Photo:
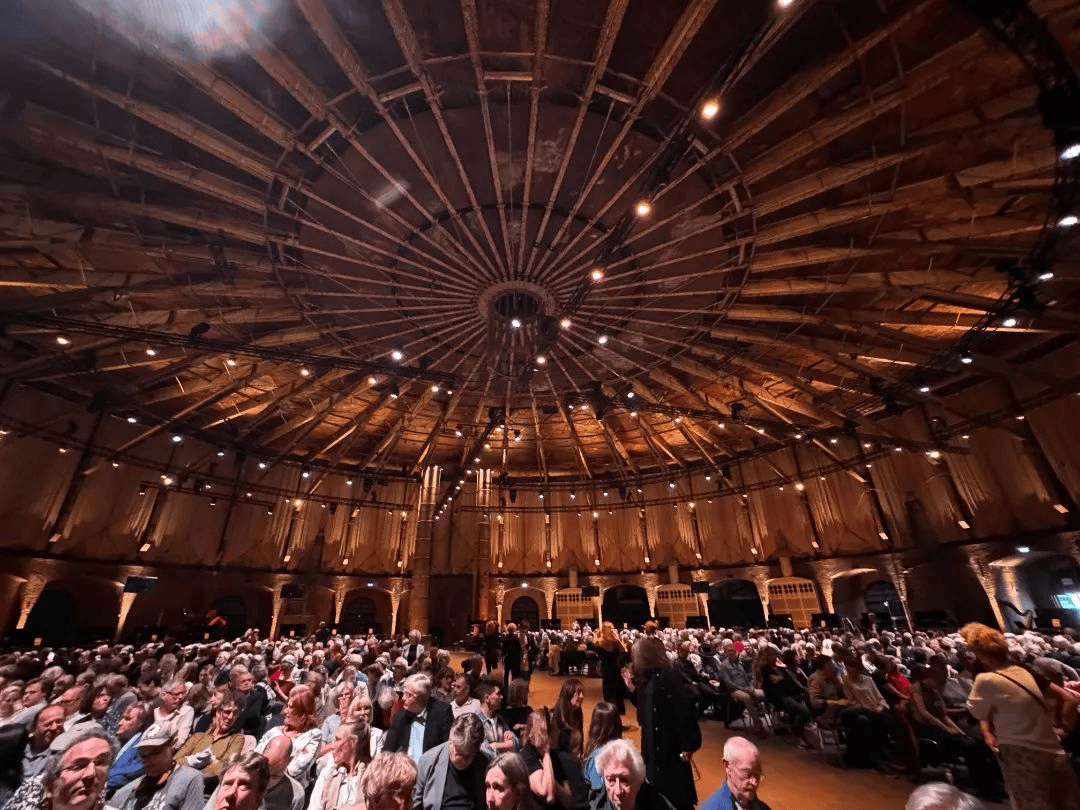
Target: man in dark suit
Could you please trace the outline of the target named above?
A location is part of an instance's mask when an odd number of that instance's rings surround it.
[[[387,752],[404,752],[417,762],[423,753],[436,746],[447,741],[453,720],[453,715],[450,705],[431,696],[432,684],[431,678],[425,674],[415,674],[405,679],[402,686],[402,710],[396,713],[386,734],[383,750]]]
[[[504,683],[503,688],[504,694],[508,692],[509,682],[515,678],[531,679],[532,665],[532,651],[528,634],[530,624],[526,621],[522,621],[520,628],[513,623],[507,624],[507,632],[503,640],[502,645],[504,664]]]

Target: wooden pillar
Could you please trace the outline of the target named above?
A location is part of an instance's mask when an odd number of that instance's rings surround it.
[[[15,628],[19,630],[24,629],[30,613],[48,582],[48,578],[44,575],[39,573],[31,573],[23,585],[20,601],[20,614]]]
[[[93,457],[93,447],[108,408],[104,396],[95,396],[92,405],[98,408],[88,436],[74,468],[69,478],[65,492],[55,518],[51,523],[44,548],[46,550],[61,539],[66,529],[69,519],[87,478],[90,464]]]
[[[429,628],[430,580],[435,510],[441,478],[441,467],[433,465],[424,469],[420,494],[417,524],[412,567],[412,579],[410,593],[410,619],[412,627],[427,635]]]
[[[490,586],[491,552],[491,525],[490,520],[491,498],[491,469],[481,468],[476,471],[476,504],[479,516],[477,528],[478,538],[476,569],[476,589],[473,602],[473,617],[482,620],[492,617]]]
[[[984,554],[979,548],[969,547],[964,549],[967,555],[969,566],[974,573],[985,593],[996,620],[1001,630],[1006,630],[1007,626],[996,596],[996,585],[992,571]]]

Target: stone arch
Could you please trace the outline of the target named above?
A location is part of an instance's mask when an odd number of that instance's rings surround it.
[[[863,594],[863,601],[866,607],[866,612],[876,614],[879,626],[894,626],[904,619],[903,603],[900,595],[891,580],[880,578],[870,582],[865,586]]]
[[[508,616],[509,621],[519,624],[526,620],[531,628],[538,628],[541,617],[540,607],[535,598],[530,595],[523,594],[514,599],[510,606]]]
[[[391,595],[388,591],[373,587],[356,588],[346,592],[337,626],[340,634],[345,635],[367,634],[369,628],[385,634],[390,632],[392,604]]]
[[[811,580],[799,577],[782,577],[768,580],[767,584],[770,610],[770,615],[790,615],[796,629],[806,629],[812,626],[812,615],[821,611],[821,604],[815,583]]]
[[[1053,629],[1059,626],[1080,626],[1080,568],[1074,558],[1062,552],[1036,550],[1008,555],[991,562],[996,599],[1008,630],[1014,630],[1028,622],[1028,611],[1034,611],[1034,619],[1038,625]]]
[[[865,588],[870,582],[883,579],[883,572],[876,568],[868,567],[860,567],[835,573],[828,582],[823,584],[822,588],[831,588],[832,611],[842,618],[857,620],[868,610],[865,600]],[[900,602],[896,601],[893,606],[898,607]]]
[[[765,612],[756,583],[750,580],[733,578],[718,581],[710,584],[708,599],[708,610],[712,624],[721,627],[763,627],[766,621]]]
[[[501,607],[501,614],[503,622],[512,621],[519,621],[513,617],[513,606],[523,597],[532,600],[536,606],[536,621],[529,617],[530,624],[535,629],[539,629],[539,620],[550,618],[548,613],[547,604],[543,591],[534,587],[519,587],[506,590],[503,596]]]
[[[603,593],[602,612],[603,620],[612,622],[616,628],[621,628],[625,625],[631,628],[641,627],[651,618],[648,594],[644,587],[629,583],[620,583],[605,589]]]
[[[215,598],[211,604],[211,609],[215,610],[226,622],[223,633],[225,638],[238,638],[250,626],[248,622],[248,606],[244,597],[238,594],[229,594]]]
[[[909,608],[915,625],[925,627],[951,627],[970,621],[980,621],[997,627],[998,621],[990,601],[990,595],[979,577],[985,578],[988,585],[992,584],[992,572],[976,561],[970,561],[962,549],[954,554],[943,553],[933,560],[923,561],[904,571]]]
[[[46,584],[30,612],[24,630],[28,638],[42,637],[43,643],[54,646],[111,639],[116,626],[120,603],[120,588],[116,582],[101,578],[84,576],[77,579],[56,579]]]

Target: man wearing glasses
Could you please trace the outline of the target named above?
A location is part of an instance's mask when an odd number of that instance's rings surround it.
[[[231,728],[238,712],[238,696],[227,692],[215,710],[210,729],[205,732],[192,734],[176,753],[174,760],[179,765],[186,765],[200,771],[203,776],[206,792],[210,792],[216,785],[225,762],[229,757],[242,751],[244,742],[243,735],[231,733]]]
[[[757,793],[764,776],[757,747],[746,738],[735,736],[728,739],[723,749],[723,761],[726,772],[725,781],[721,788],[702,803],[700,810],[769,810],[768,805],[757,798]]]
[[[184,681],[180,679],[171,679],[162,689],[160,693],[160,703],[154,713],[154,723],[169,728],[173,732],[177,745],[183,745],[191,734],[194,718],[194,711],[193,707],[183,702],[187,691]]]
[[[424,752],[448,740],[454,714],[448,704],[431,697],[432,681],[427,674],[415,674],[405,679],[402,685],[402,710],[395,715],[386,736],[383,750],[387,752],[405,752],[415,763]]]

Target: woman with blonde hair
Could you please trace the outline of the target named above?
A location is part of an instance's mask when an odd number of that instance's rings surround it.
[[[980,723],[985,741],[997,755],[1013,810],[1073,810],[1080,806],[1080,786],[1053,727],[1043,694],[1044,689],[1052,692],[1055,687],[1047,682],[1041,683],[1031,672],[1010,662],[1009,651],[1004,635],[999,631],[978,622],[963,626],[960,633],[984,670],[975,678],[968,700],[968,708]]]

